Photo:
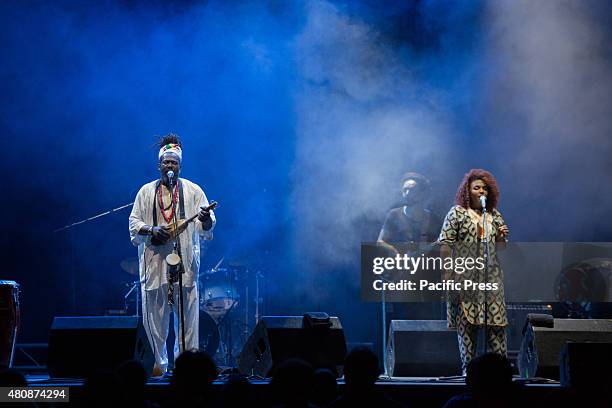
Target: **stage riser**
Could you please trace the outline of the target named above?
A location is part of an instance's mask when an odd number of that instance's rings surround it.
[[[458,395],[466,391],[466,386],[462,383],[439,382],[431,383],[417,381],[413,382],[379,382],[374,386],[377,392],[384,393],[395,401],[405,406],[424,408],[441,408],[447,400],[453,396]],[[523,407],[538,407],[550,406],[550,400],[563,400],[564,390],[556,383],[555,385],[531,385],[527,387],[521,387],[517,390],[516,394],[520,400],[530,402]],[[172,405],[174,396],[168,381],[162,382],[149,383],[145,390],[145,398],[164,406]],[[254,381],[250,387],[250,406],[263,407],[273,406],[271,398],[269,381]],[[71,402],[78,405],[84,399],[82,383],[72,383],[70,387]],[[217,380],[211,387],[213,401],[219,398],[225,383]],[[65,380],[60,383],[47,382],[44,386],[68,385]],[[345,386],[341,381],[338,385],[339,394],[344,392]]]

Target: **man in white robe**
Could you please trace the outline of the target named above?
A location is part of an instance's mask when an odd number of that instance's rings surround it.
[[[186,350],[199,348],[198,332],[199,328],[199,300],[197,283],[200,263],[200,239],[210,240],[216,220],[212,210],[206,211],[202,208],[209,205],[206,195],[198,185],[182,178],[178,178],[182,159],[182,150],[177,135],[170,134],[162,139],[159,157],[160,180],[156,180],[144,185],[137,194],[133,208],[129,218],[129,227],[131,242],[138,247],[140,281],[142,293],[143,324],[156,359],[153,375],[158,376],[165,374],[168,368],[168,359],[166,345],[169,328],[170,313],[174,313],[174,331],[176,338],[174,349],[175,358],[181,350],[180,346],[182,338],[181,334],[179,310],[179,286],[177,275],[170,272],[166,257],[174,251],[176,239],[171,237],[169,226],[173,224],[175,214],[177,220],[186,219],[198,213],[198,217],[179,235],[180,244],[179,249],[184,268],[182,279]],[[169,174],[175,177],[169,178]]]

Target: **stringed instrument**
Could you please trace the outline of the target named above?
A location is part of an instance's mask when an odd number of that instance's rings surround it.
[[[178,220],[176,225],[176,227],[174,223],[167,225],[168,231],[172,237],[170,238],[175,238],[179,235],[186,230],[187,226],[198,217],[199,213],[189,218],[182,220]],[[209,211],[215,209],[218,205],[217,201],[212,201],[209,205],[205,207],[200,207],[205,211]]]

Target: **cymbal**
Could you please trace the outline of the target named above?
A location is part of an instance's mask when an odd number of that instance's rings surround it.
[[[120,264],[121,269],[128,273],[132,275],[138,275],[139,273],[139,261],[137,257],[130,257],[132,258],[127,258],[121,261]]]
[[[238,258],[239,259],[235,259],[227,261],[226,264],[230,267],[237,268],[241,268],[246,267],[250,264],[249,263],[246,259],[242,259]]]
[[[219,272],[223,272],[224,273],[228,271],[228,269],[219,267],[220,268],[211,268],[206,270],[201,273],[201,275],[211,275]]]

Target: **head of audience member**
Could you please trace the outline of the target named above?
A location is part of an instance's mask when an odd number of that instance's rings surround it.
[[[335,374],[330,369],[324,368],[320,368],[314,371],[314,384],[312,402],[319,406],[327,406],[338,397],[338,388]]]
[[[489,353],[475,358],[468,364],[467,371],[466,384],[475,397],[497,398],[506,396],[512,386],[512,368],[507,358],[501,355],[494,353]]]
[[[378,359],[375,353],[368,348],[363,347],[359,347],[352,350],[347,356],[344,363],[344,375],[347,388],[347,391],[357,393],[366,392],[373,389],[374,385],[380,374],[380,370],[378,364]]]
[[[144,400],[144,395],[147,378],[146,372],[143,366],[139,361],[133,360],[128,360],[117,367],[115,374],[116,374],[124,392],[124,394],[128,399],[136,401]]]
[[[217,376],[217,368],[215,363],[209,355],[202,351],[196,350],[189,350],[184,352],[176,359],[174,372],[172,377],[171,384],[178,398],[183,402],[196,403],[207,401],[210,397],[210,386]]]
[[[18,371],[14,369],[10,368],[5,368],[0,371],[0,387],[26,387],[28,384],[26,379],[24,375]]]
[[[277,402],[286,407],[298,407],[307,405],[313,389],[314,377],[314,370],[312,366],[304,360],[293,358],[284,361],[274,368],[270,385],[273,399]]]
[[[223,407],[246,407],[253,403],[253,398],[250,381],[246,377],[238,375],[232,375],[227,381],[221,389],[220,398],[220,405]]]
[[[123,397],[122,393],[118,391],[120,388],[120,383],[116,374],[110,371],[102,370],[92,372],[85,380],[83,390],[83,398],[86,406],[95,407],[107,407],[116,405],[120,403]]]

